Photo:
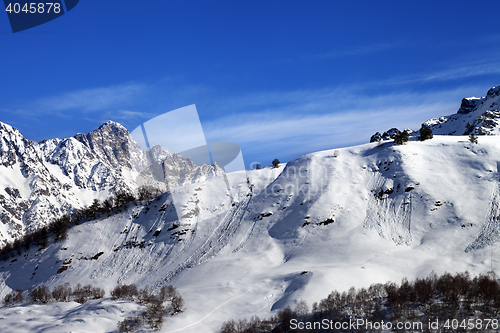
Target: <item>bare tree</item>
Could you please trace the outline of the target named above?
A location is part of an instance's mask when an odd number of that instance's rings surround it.
[[[296,306],[295,311],[296,312],[298,317],[301,318],[303,318],[308,314],[309,310],[308,306],[305,300],[301,299],[300,299]]]
[[[4,306],[8,306],[20,303],[22,303],[23,299],[23,294],[22,296],[23,291],[19,289],[15,289],[17,290],[12,290],[10,293],[5,296],[4,301]]]
[[[71,297],[72,290],[70,284],[68,283],[63,284],[65,285],[61,285],[54,288],[52,292],[52,296],[56,301],[61,302],[69,302]]]

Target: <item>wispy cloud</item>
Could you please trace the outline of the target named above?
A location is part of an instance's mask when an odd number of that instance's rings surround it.
[[[127,120],[146,119],[151,118],[155,116],[155,114],[147,112],[143,112],[124,110],[117,110],[119,111],[114,111],[106,112],[105,116],[111,119],[116,119]]]
[[[430,118],[453,113],[458,109],[461,98],[468,95],[471,87],[425,93],[408,92],[379,94],[371,97],[358,87],[338,89],[323,89],[319,90],[265,93],[242,96],[240,101],[244,106],[247,101],[253,101],[254,110],[263,109],[253,112],[236,112],[223,118],[214,119],[203,124],[207,138],[211,141],[227,141],[236,143],[241,146],[248,164],[248,158],[253,160],[262,155],[268,159],[267,154],[275,154],[278,150],[284,159],[292,158],[308,152],[368,142],[371,134],[394,127],[418,129],[421,123]],[[232,108],[239,103],[237,98],[233,98],[230,104]]]
[[[224,141],[233,142],[240,145],[245,156],[252,160],[263,158],[268,159],[270,154],[281,152],[283,160],[297,157],[304,153],[367,142],[371,134],[394,127],[403,128],[418,128],[422,122],[430,118],[454,113],[458,109],[461,99],[477,92],[486,91],[484,87],[467,85],[455,89],[427,90],[417,89],[413,83],[443,81],[480,75],[500,73],[500,63],[477,62],[466,65],[446,68],[437,71],[393,78],[385,81],[374,81],[353,85],[284,91],[259,91],[236,95],[225,95],[214,88],[203,86],[183,86],[179,89],[171,82],[158,82],[154,84],[134,83],[80,90],[41,99],[20,107],[25,114],[21,117],[39,117],[44,114],[71,118],[65,122],[74,124],[75,117],[79,118],[81,131],[81,119],[88,123],[84,131],[107,120],[115,120],[132,129],[144,122],[160,114],[195,102],[202,106],[198,108],[207,140],[212,141]]]
[[[63,111],[78,110],[84,112],[93,112],[105,110],[111,108],[115,109],[126,103],[134,100],[144,93],[146,86],[140,83],[131,83],[127,84],[113,86],[80,90],[46,98],[41,99],[35,102],[35,107],[41,111],[61,113]]]
[[[389,50],[391,49],[404,47],[408,44],[399,40],[398,42],[386,43],[382,43],[367,45],[356,46],[349,48],[339,49],[335,49],[322,53],[317,54],[315,57],[320,58],[339,58],[359,56],[364,55],[376,53]]]
[[[127,125],[131,123],[141,123],[144,121],[154,117],[157,114],[146,112],[140,112],[124,110],[119,110],[115,111],[108,111],[101,113],[97,117],[95,114],[91,114],[91,116],[88,116],[89,114],[81,118],[89,122],[99,125],[103,123],[108,120],[116,121],[122,123],[123,125]]]
[[[392,85],[397,84],[423,83],[437,81],[445,81],[458,79],[462,79],[487,75],[495,75],[500,74],[500,62],[496,60],[494,61],[488,61],[473,63],[466,65],[452,67],[436,71],[416,74],[392,78],[379,83],[384,84],[388,84]]]

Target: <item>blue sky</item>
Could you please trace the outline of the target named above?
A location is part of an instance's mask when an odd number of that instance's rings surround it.
[[[248,1],[83,0],[68,14],[38,27],[14,34],[10,30],[7,14],[0,14],[0,120],[16,127],[29,139],[38,141],[55,137],[68,137],[80,132],[87,133],[109,119],[119,122],[131,130],[153,117],[195,103],[208,141],[229,141],[240,145],[247,166],[256,161],[268,166],[274,158],[288,161],[309,152],[364,143],[376,132],[392,127],[417,128],[429,118],[455,113],[463,96],[484,96],[489,88],[500,83],[500,34],[497,17],[500,1],[355,1],[347,2],[320,0]]]

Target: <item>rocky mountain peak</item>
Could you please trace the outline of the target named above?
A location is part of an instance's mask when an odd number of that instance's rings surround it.
[[[19,132],[16,128],[9,125],[0,121],[0,132]]]
[[[196,165],[191,160],[160,146],[155,146],[148,152],[143,151],[125,127],[113,121],[108,121],[95,130],[87,134],[79,133],[70,138],[45,140],[38,143],[27,139],[15,128],[0,122],[0,223],[0,242],[13,239],[25,233],[43,227],[47,222],[64,214],[71,214],[74,210],[90,204],[96,198],[100,200],[111,195],[117,191],[124,191],[133,194],[141,184],[151,184],[163,190],[206,180],[223,174],[224,170],[216,165]],[[154,170],[158,171],[158,175],[153,174]]]
[[[98,130],[102,128],[106,128],[113,127],[124,129],[126,130],[126,128],[119,123],[117,122],[111,121],[113,120],[108,120],[100,126],[99,126]]]
[[[141,155],[141,151],[140,147],[133,139],[127,129],[120,124],[112,121],[108,121],[100,126],[98,129],[91,132],[86,135],[81,133],[77,134],[74,138],[81,142],[92,150],[92,152],[104,158],[112,166],[117,168],[122,167],[132,168],[137,163],[138,155]]]
[[[457,112],[459,114],[467,114],[475,110],[476,109],[478,105],[480,105],[484,98],[468,97],[470,98],[463,98],[460,107]]]
[[[456,114],[430,119],[421,124],[422,126],[430,128],[434,134],[441,135],[468,135],[472,133],[479,135],[500,135],[500,84],[488,90],[486,96],[482,97],[471,97],[463,98],[460,106]],[[377,133],[372,136],[370,142],[392,139],[396,129],[391,129],[383,134]],[[421,133],[417,130],[409,134],[416,136]]]
[[[487,92],[487,96],[488,98],[492,98],[500,95],[500,85],[498,85],[493,87]]]

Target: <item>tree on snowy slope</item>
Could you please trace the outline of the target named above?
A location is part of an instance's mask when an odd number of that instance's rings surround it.
[[[478,144],[478,137],[473,133],[471,133],[469,137],[469,141],[473,143]]]
[[[56,220],[52,223],[52,228],[56,235],[55,234],[55,239],[56,241],[60,241],[66,239],[68,234],[68,226],[70,222],[70,218],[66,215],[63,215],[63,216]]]
[[[408,133],[406,131],[402,131],[394,136],[394,143],[400,145],[402,145],[406,143],[409,139]]]
[[[38,241],[38,244],[43,248],[47,247],[48,239],[48,232],[46,227],[45,226],[41,229]]]
[[[420,128],[420,133],[419,140],[422,141],[423,141],[434,138],[433,137],[433,133],[431,129],[429,127],[422,125],[421,130]]]
[[[92,215],[92,218],[95,219],[96,217],[96,216],[100,210],[101,206],[99,201],[98,199],[94,199],[92,204],[89,208],[90,212],[90,215]]]

